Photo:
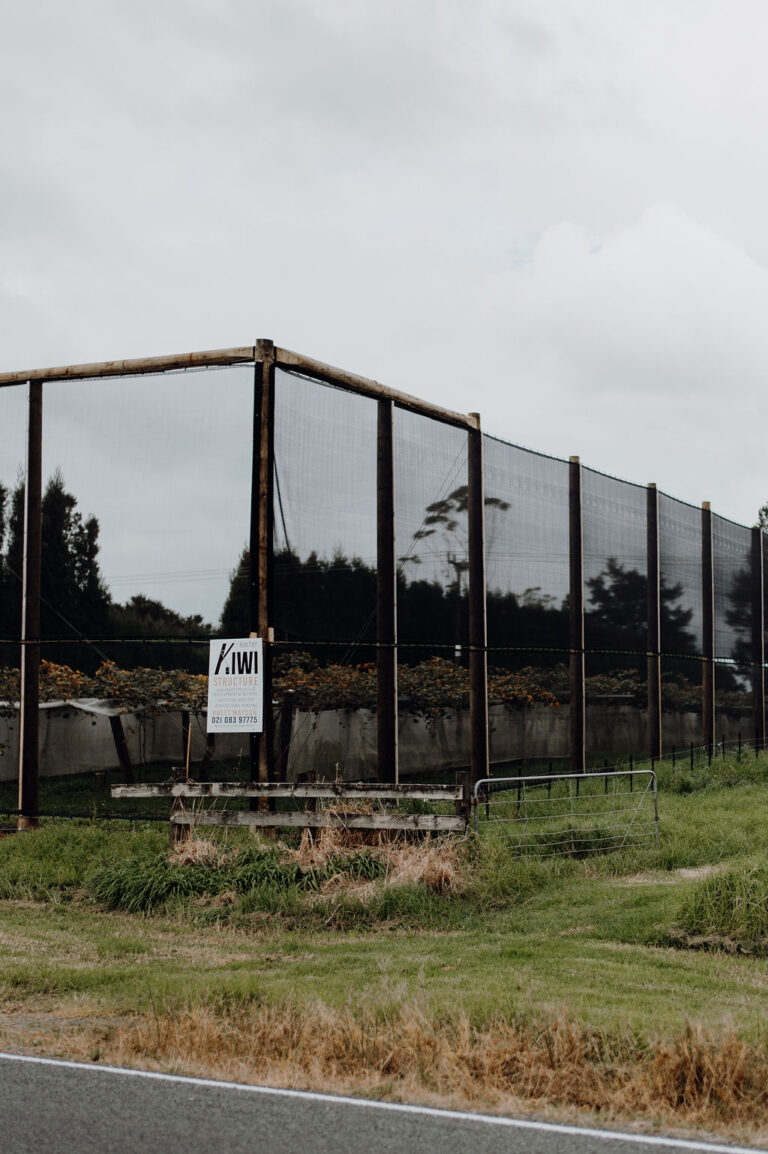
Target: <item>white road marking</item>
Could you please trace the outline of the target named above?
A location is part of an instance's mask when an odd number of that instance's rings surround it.
[[[0,1060],[55,1066],[94,1073],[128,1076],[188,1085],[235,1090],[253,1094],[270,1095],[298,1100],[319,1102],[429,1117],[446,1120],[456,1120],[509,1128],[590,1137],[597,1139],[639,1143],[672,1149],[705,1152],[709,1154],[753,1154],[757,1147],[744,1147],[659,1136],[640,1133],[634,1134],[622,1132],[450,1110],[409,1104],[392,1103],[317,1092],[277,1088],[103,1065],[81,1063],[68,1060],[0,1052]]]

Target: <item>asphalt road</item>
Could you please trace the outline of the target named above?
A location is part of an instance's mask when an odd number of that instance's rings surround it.
[[[0,1151],[4,1154],[149,1154],[179,1151],[184,1154],[373,1154],[439,1151],[443,1154],[592,1154],[664,1154],[671,1151],[736,1152],[745,1148],[620,1133],[382,1103],[293,1091],[284,1091],[65,1062],[0,1054]]]

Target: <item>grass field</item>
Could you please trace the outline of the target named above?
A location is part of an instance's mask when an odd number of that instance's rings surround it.
[[[112,1062],[465,1106],[637,1122],[651,1127],[692,1126],[768,1143],[768,857],[765,850],[768,759],[724,759],[694,772],[660,770],[661,847],[569,860],[518,859],[496,842],[474,839],[387,851],[282,847],[236,830],[217,845],[169,862],[166,828],[131,823],[47,822],[37,833],[0,839],[0,1046]]]

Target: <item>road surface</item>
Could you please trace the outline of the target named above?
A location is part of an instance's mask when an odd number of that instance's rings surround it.
[[[4,1154],[141,1154],[176,1152],[183,1154],[357,1154],[409,1153],[482,1154],[671,1154],[684,1151],[734,1154],[745,1147],[662,1138],[385,1103],[306,1092],[280,1090],[0,1053],[0,1151]]]

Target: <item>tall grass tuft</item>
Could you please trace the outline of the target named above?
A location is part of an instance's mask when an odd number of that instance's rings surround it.
[[[676,923],[684,934],[694,938],[712,938],[713,942],[698,941],[691,944],[728,944],[760,952],[768,952],[768,861],[762,860],[754,864],[741,866],[702,880],[683,905]]]

